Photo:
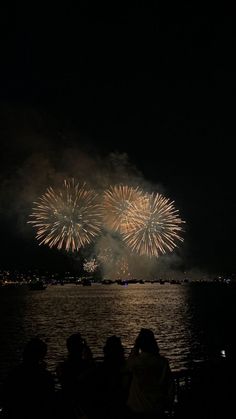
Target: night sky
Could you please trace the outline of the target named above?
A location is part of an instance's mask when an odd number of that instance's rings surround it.
[[[119,177],[124,164],[124,177],[127,172],[135,173],[155,191],[159,191],[174,200],[186,224],[183,242],[177,252],[179,261],[177,269],[193,269],[216,273],[233,273],[236,267],[234,238],[235,234],[235,137],[235,29],[233,23],[233,7],[209,13],[203,8],[190,6],[173,11],[150,8],[105,9],[85,2],[81,8],[65,6],[56,10],[38,8],[23,10],[22,5],[12,9],[1,7],[0,105],[1,163],[0,210],[1,246],[0,269],[42,267],[51,269],[70,265],[64,253],[38,246],[31,228],[26,223],[31,204],[53,180],[88,172],[96,177],[103,162],[108,172],[110,160],[119,162]],[[80,167],[76,172],[76,160]]]

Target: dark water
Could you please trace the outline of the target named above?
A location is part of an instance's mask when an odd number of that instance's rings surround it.
[[[31,336],[38,335],[48,343],[47,365],[53,372],[56,364],[66,353],[65,340],[70,334],[79,330],[84,336],[92,349],[94,356],[101,356],[103,346],[108,335],[115,334],[120,335],[127,355],[141,327],[147,327],[152,329],[157,337],[162,354],[168,357],[173,370],[191,367],[192,363],[205,359],[215,350],[224,349],[233,339],[236,309],[235,302],[236,288],[223,284],[210,284],[198,283],[181,285],[159,284],[138,284],[125,287],[117,285],[94,285],[87,287],[73,285],[57,286],[48,287],[45,291],[31,291],[24,287],[20,287],[15,289],[2,287],[0,291],[0,337],[1,341],[0,352],[0,366],[1,380],[6,374],[10,368],[20,360],[23,346]]]

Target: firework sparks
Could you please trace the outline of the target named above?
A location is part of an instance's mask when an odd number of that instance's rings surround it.
[[[126,257],[120,257],[116,262],[116,275],[118,279],[126,279],[130,277],[129,266],[129,265],[128,261]]]
[[[137,187],[135,188],[123,185],[117,186],[112,186],[104,192],[103,209],[104,207],[104,223],[109,229],[121,232],[125,232],[127,228],[129,221],[129,216],[128,218],[130,204],[135,203],[139,201],[142,195],[142,191]]]
[[[67,251],[77,251],[82,247],[91,243],[96,236],[100,233],[101,223],[101,216],[100,205],[96,203],[97,196],[94,191],[88,189],[85,183],[81,185],[75,183],[74,178],[70,180],[64,180],[63,187],[56,192],[52,187],[48,188],[45,194],[35,203],[34,212],[29,216],[33,219],[29,221],[37,230],[36,238],[40,241],[40,244],[45,244],[51,247],[63,248]]]
[[[129,210],[127,214],[129,221],[127,224],[127,230],[122,232],[122,235],[125,242],[131,249],[133,251],[140,255],[146,255],[150,257],[154,256],[156,257],[169,251],[173,251],[175,247],[177,247],[176,241],[183,241],[183,240],[179,233],[180,233],[182,229],[181,225],[185,222],[179,217],[178,212],[170,200],[157,193],[158,194],[147,194],[141,199],[133,203],[129,206]]]
[[[94,272],[95,272],[98,267],[98,264],[95,258],[88,260],[85,259],[85,261],[83,265],[83,269],[87,272],[93,273]]]
[[[112,263],[112,261],[114,257],[112,250],[109,248],[104,248],[103,250],[99,250],[97,257],[100,263],[105,264]]]

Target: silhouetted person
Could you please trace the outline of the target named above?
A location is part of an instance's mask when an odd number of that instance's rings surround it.
[[[45,363],[43,361],[47,352],[47,345],[40,338],[34,338],[29,341],[24,350],[22,363],[13,370],[9,375],[5,383],[3,393],[4,404],[6,417],[11,419],[20,418],[28,419],[37,418],[54,418],[54,381],[52,375],[46,369]]]
[[[127,387],[127,377],[126,364],[123,346],[119,337],[114,335],[107,338],[106,342],[103,348],[104,357],[103,362],[96,363],[96,367],[83,377],[83,388],[85,393],[83,399],[87,403],[84,406],[84,410],[89,418],[94,419],[100,417],[106,419],[123,418],[126,409]],[[86,392],[88,396],[86,399]]]
[[[101,366],[100,373],[100,377],[99,396],[103,406],[103,411],[100,413],[106,418],[120,418],[124,416],[126,405],[129,378],[127,369],[126,368],[126,362],[124,354],[124,348],[119,337],[114,335],[107,338],[106,342],[103,349],[104,356],[104,360]]]
[[[92,353],[86,342],[79,332],[69,336],[66,342],[68,353],[66,360],[57,366],[57,372],[58,378],[61,385],[62,404],[61,417],[70,418],[76,418],[81,412],[81,406],[84,397],[83,381],[88,371],[94,367]]]
[[[165,410],[172,406],[174,395],[174,383],[170,369],[168,360],[159,354],[159,348],[152,331],[148,329],[141,329],[127,362],[128,367],[132,374],[132,376],[127,404],[131,413],[131,417],[144,418],[153,418],[157,419],[163,417]]]
[[[121,339],[115,335],[112,336],[107,338],[106,342],[103,349],[104,357],[104,365],[111,366],[119,369],[124,366],[125,363],[124,348],[121,342]]]

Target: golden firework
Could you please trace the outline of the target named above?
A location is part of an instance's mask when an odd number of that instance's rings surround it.
[[[89,190],[84,182],[82,186],[73,179],[69,180],[65,180],[61,189],[55,190],[50,186],[44,195],[36,202],[31,215],[32,220],[28,221],[37,229],[36,237],[40,244],[47,244],[50,248],[55,247],[69,251],[77,251],[82,247],[91,243],[96,236],[100,233],[101,227],[101,213],[100,206],[97,202],[97,195],[93,190]]]
[[[118,185],[116,186],[112,186],[108,189],[104,191],[103,202],[104,223],[106,227],[112,230],[121,232],[125,232],[130,218],[128,215],[130,206],[132,203],[134,204],[138,202],[142,196],[142,191],[138,187],[134,188],[126,185]]]
[[[147,194],[137,201],[131,204],[130,205],[126,215],[128,220],[126,227],[126,231],[122,231],[122,234],[124,241],[132,251],[140,255],[146,255],[150,257],[154,256],[157,257],[164,253],[173,251],[177,244],[178,241],[183,241],[183,239],[180,235],[184,221],[182,221],[178,214],[178,210],[174,206],[174,202],[157,193],[158,194]]]

